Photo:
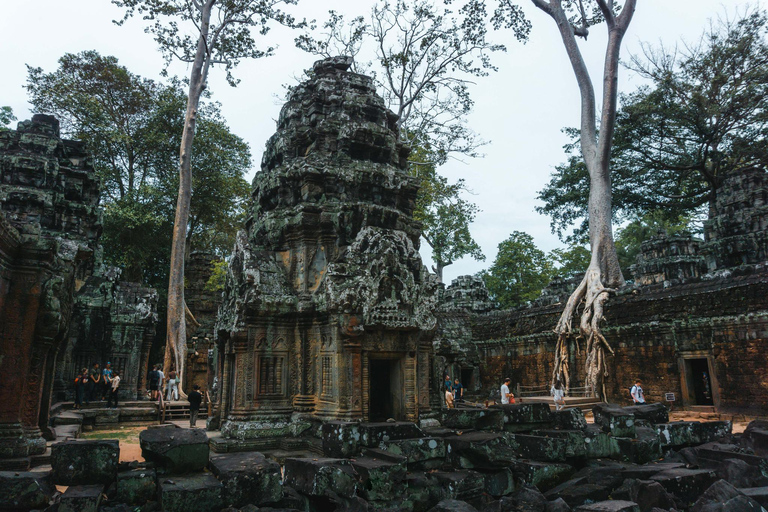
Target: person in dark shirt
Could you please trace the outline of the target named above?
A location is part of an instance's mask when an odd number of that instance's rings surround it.
[[[193,391],[190,392],[188,396],[188,400],[190,404],[190,428],[194,428],[196,424],[197,417],[202,400],[202,395],[199,390],[201,386],[197,385],[193,385]]]
[[[87,386],[87,393],[88,397],[86,403],[90,401],[97,401],[101,398],[102,378],[101,371],[98,363],[94,363],[90,373],[89,380]]]
[[[87,383],[89,380],[88,372],[87,368],[82,368],[79,375],[75,378],[75,409],[80,409],[85,400],[87,404],[86,387]]]
[[[454,400],[457,402],[463,402],[463,390],[464,388],[459,379],[455,379],[453,387],[454,389]]]

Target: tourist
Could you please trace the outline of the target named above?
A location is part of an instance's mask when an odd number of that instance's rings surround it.
[[[90,372],[89,379],[87,387],[88,399],[90,401],[96,401],[100,398],[101,392],[101,385],[102,379],[100,367],[98,363],[94,363]]]
[[[444,383],[445,387],[445,395],[446,407],[450,409],[454,407],[453,384],[450,376],[446,374]]]
[[[162,369],[162,365],[158,364],[157,366],[158,378],[158,397],[162,399],[163,393],[163,384],[165,381],[165,377],[164,373]]]
[[[114,371],[110,383],[110,392],[107,401],[107,407],[110,407],[114,409],[118,408],[118,394],[119,386],[121,379],[118,372]]]
[[[166,400],[170,402],[171,400],[178,401],[179,399],[178,386],[178,382],[177,375],[175,370],[171,370],[168,377],[167,384],[167,393]]]
[[[149,385],[151,400],[158,400],[158,392],[160,380],[160,374],[158,371],[158,365],[154,365],[149,375]]]
[[[558,378],[555,382],[550,391],[554,401],[557,411],[563,409],[565,402],[564,398],[565,394],[562,384]]]
[[[630,392],[633,399],[634,404],[645,404],[644,393],[642,387],[642,383],[640,379],[636,379],[634,386],[631,388]]]
[[[188,394],[188,399],[190,406],[190,428],[194,428],[196,426],[196,422],[202,400],[202,395],[199,390],[200,386],[196,384],[193,387],[193,391]]]
[[[500,389],[501,401],[502,404],[509,404],[514,403],[514,394],[510,392],[509,386],[511,383],[511,378],[506,378]]]
[[[453,388],[454,400],[456,402],[463,402],[463,390],[464,388],[459,379],[457,378],[454,382]]]
[[[75,380],[75,409],[81,409],[84,399],[87,404],[88,402],[86,395],[86,385],[89,379],[88,376],[88,368],[82,368],[79,373]]]
[[[111,368],[111,363],[107,362],[104,369],[102,371],[102,400],[109,396],[111,392],[111,382],[113,371]]]

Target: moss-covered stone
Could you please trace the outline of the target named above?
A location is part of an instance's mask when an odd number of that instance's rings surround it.
[[[141,505],[156,498],[157,492],[156,471],[151,468],[143,468],[120,472],[117,477],[116,498],[118,502],[134,505]]]
[[[405,461],[395,462],[368,457],[358,457],[350,462],[358,476],[359,482],[358,490],[360,495],[366,500],[391,501],[402,495],[408,489],[405,482],[406,466]]]
[[[504,426],[504,412],[497,409],[473,409],[455,408],[442,411],[442,422],[443,426],[453,429],[491,430],[498,431],[502,430]]]
[[[285,460],[284,473],[284,482],[301,493],[310,496],[325,496],[329,497],[337,495],[348,498],[355,496],[357,489],[357,477],[348,460],[344,459],[320,458],[316,459],[304,458],[290,458]]]
[[[567,464],[559,463],[551,463],[523,460],[514,462],[512,469],[519,482],[535,486],[541,491],[545,491],[567,480],[569,476],[573,473],[573,467]]]
[[[446,459],[447,453],[447,444],[445,438],[428,437],[424,438],[399,440],[381,443],[380,447],[387,452],[407,458],[409,469],[433,469],[442,466]]]
[[[50,472],[24,472],[0,471],[0,510],[26,510],[46,508],[55,491]]]
[[[102,500],[104,489],[103,485],[76,485],[69,486],[60,499],[58,510],[60,512],[97,512]]]
[[[538,460],[536,461],[563,462],[566,460],[568,438],[538,436],[523,434],[514,434],[514,438],[520,458]]]
[[[635,437],[635,419],[634,415],[625,409],[613,404],[597,404],[593,409],[594,423],[602,428],[606,432],[618,437],[626,437],[628,438]]]
[[[567,459],[578,458],[584,458],[587,456],[586,435],[584,431],[580,430],[559,430],[549,429],[547,430],[537,430],[532,432],[533,435],[548,438],[555,438],[564,440],[565,446],[565,456]]]
[[[447,450],[450,460],[455,467],[470,469],[495,469],[507,467],[514,461],[518,452],[518,445],[514,440],[514,436],[506,433],[472,432],[464,434],[446,437],[445,439],[448,444]]]
[[[718,480],[716,474],[713,470],[676,468],[663,471],[651,477],[650,480],[658,482],[663,486],[666,491],[674,495],[679,501],[684,508],[686,508],[696,501],[704,492],[711,485]]]
[[[203,512],[218,511],[224,507],[222,498],[223,486],[215,477],[207,473],[201,473],[192,475],[165,477],[160,477],[159,482],[159,492],[160,504],[163,512]]]
[[[616,437],[614,438],[618,446],[620,460],[639,464],[643,464],[657,460],[662,457],[662,452],[660,436],[655,429],[646,427],[636,427],[636,438],[626,438]]]
[[[195,429],[161,427],[157,428],[150,428],[141,432],[139,437],[143,457],[147,460],[156,463],[159,473],[180,474],[203,470],[207,466],[209,455],[209,448],[208,439],[205,431],[201,429]]]
[[[57,485],[68,485],[109,484],[116,480],[117,475],[119,458],[119,442],[115,440],[87,440],[83,441],[66,441],[53,444],[51,448],[51,461],[53,482]]]
[[[254,452],[236,453],[215,455],[210,458],[209,466],[212,472],[224,485],[222,497],[226,506],[241,507],[247,504],[261,505],[275,503],[282,498],[282,476],[280,466],[277,462],[268,459],[261,454]]]
[[[529,432],[536,429],[548,428],[552,426],[552,418],[548,404],[544,403],[530,403],[526,404],[519,404],[497,405],[491,406],[489,409],[503,410],[504,414],[504,430],[510,432]]]

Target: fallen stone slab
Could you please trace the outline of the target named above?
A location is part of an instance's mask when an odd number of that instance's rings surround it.
[[[447,443],[445,438],[420,438],[418,439],[410,439],[382,442],[380,446],[383,450],[393,454],[406,457],[409,469],[433,469],[438,468],[444,464],[447,456]]]
[[[619,458],[620,454],[618,444],[616,440],[610,433],[604,432],[600,426],[591,423],[584,432],[585,436],[585,441],[586,459]]]
[[[735,487],[756,487],[768,485],[768,477],[763,475],[759,466],[750,464],[742,459],[734,458],[728,458],[721,462],[716,469],[717,476],[726,481]]]
[[[662,457],[662,449],[660,437],[657,431],[652,428],[644,427],[635,427],[635,438],[629,438],[615,437],[619,450],[619,457],[621,461],[643,464],[657,460]]]
[[[517,488],[517,482],[514,474],[512,470],[507,468],[483,473],[482,474],[484,481],[484,488],[486,493],[493,497],[498,498],[512,494]]]
[[[20,510],[43,509],[47,507],[55,491],[50,472],[24,472],[0,471],[0,510]]]
[[[156,472],[153,468],[146,468],[142,469],[135,469],[127,471],[119,472],[117,476],[116,495],[116,501],[132,505],[142,505],[148,501],[154,500],[157,495]]]
[[[637,504],[630,501],[616,500],[609,500],[580,506],[576,508],[576,512],[640,512],[640,508]]]
[[[563,499],[570,507],[575,507],[585,503],[605,500],[609,498],[613,488],[596,483],[589,483],[585,477],[579,477],[564,482],[557,486],[550,489],[545,492],[545,497],[549,500]]]
[[[415,423],[400,421],[394,422],[376,422],[360,423],[359,428],[361,445],[368,447],[375,447],[379,446],[381,442],[406,439],[420,438],[425,437],[424,433]]]
[[[643,404],[624,407],[624,409],[634,415],[637,420],[645,420],[653,424],[668,423],[669,421],[669,410],[663,403],[654,403],[650,404]]]
[[[405,483],[406,467],[405,461],[395,462],[369,457],[359,457],[349,461],[358,476],[358,491],[362,498],[369,500],[389,501],[395,499],[406,491],[407,487]]]
[[[58,510],[60,512],[97,512],[102,500],[104,489],[104,485],[72,485],[61,495]]]
[[[501,498],[497,501],[491,503],[483,509],[484,511],[499,512],[548,512],[549,508],[549,504],[546,499],[536,487],[524,486],[511,496]]]
[[[521,484],[528,484],[537,487],[540,491],[545,491],[567,480],[573,472],[573,467],[567,464],[561,463],[549,463],[534,461],[515,461],[511,469],[512,469],[516,477]]]
[[[695,501],[694,505],[690,508],[690,512],[761,512],[765,509],[757,502],[743,493],[724,480],[719,480],[714,483]]]
[[[614,490],[611,494],[612,499],[629,501],[637,503],[641,511],[645,512],[656,507],[667,510],[676,506],[673,496],[669,494],[659,482],[647,480],[627,479],[623,483],[619,488]]]
[[[573,474],[572,478],[584,477],[587,483],[602,485],[612,490],[621,485],[625,477],[621,472],[629,465],[614,461],[592,461],[589,464]]]
[[[427,477],[425,472],[412,472],[406,474],[405,481],[407,488],[407,495],[408,499],[415,510],[423,511],[433,506],[436,502],[432,497],[433,481]]]
[[[208,512],[224,508],[222,497],[223,485],[212,475],[208,473],[201,473],[197,474],[159,477],[159,498],[161,509],[165,512]]]
[[[222,492],[222,500],[226,506],[242,507],[247,504],[261,505],[278,502],[282,497],[282,475],[280,465],[276,462],[266,458],[263,454],[256,452],[241,452],[237,453],[219,454],[211,456],[209,463],[209,469],[224,485]]]
[[[635,437],[635,418],[633,414],[625,409],[614,404],[598,404],[593,407],[594,424],[597,425],[605,432],[611,433],[613,436],[629,438]]]
[[[116,480],[119,460],[119,442],[115,440],[87,440],[85,441],[65,441],[52,444],[51,449],[52,480],[54,484],[70,486],[74,485],[109,484]]]
[[[749,423],[742,436],[741,441],[757,455],[759,456],[768,457],[768,420],[754,420]]]
[[[571,508],[565,501],[560,498],[548,502],[546,508],[546,512],[571,512]]]
[[[655,425],[656,430],[660,433],[663,448],[666,447],[678,448],[688,446],[694,446],[712,442],[731,434],[732,430],[732,425],[731,421],[695,422],[680,421],[680,422],[663,423]]]
[[[685,467],[685,464],[676,462],[652,462],[641,465],[631,465],[622,469],[621,472],[622,477],[626,479],[633,479],[646,480],[655,475],[665,470]]]
[[[323,496],[330,497],[336,495],[349,498],[355,496],[357,488],[357,476],[347,459],[323,458],[290,458],[285,460],[284,471],[284,482],[301,493],[310,496]]]
[[[587,428],[587,422],[581,409],[575,408],[574,408],[551,412],[552,423],[555,428],[566,430],[583,430]]]
[[[435,507],[429,509],[429,512],[477,512],[476,508],[463,501],[450,499],[440,501]]]
[[[477,472],[469,470],[463,471],[437,471],[428,474],[428,477],[435,482],[435,487],[432,492],[438,500],[451,499],[466,501],[470,502],[480,497],[484,491],[484,480],[481,474]]]
[[[360,452],[361,442],[360,424],[348,422],[334,421],[322,424],[322,440],[323,452],[325,456],[335,458],[345,458],[350,457]]]
[[[649,480],[657,481],[671,494],[677,499],[684,508],[689,506],[702,495],[704,491],[718,479],[714,471],[705,469],[695,469],[678,468],[666,470],[653,476]]]
[[[584,431],[580,430],[562,430],[549,429],[545,430],[536,430],[532,432],[532,435],[550,438],[554,438],[563,439],[565,443],[565,455],[566,459],[581,459],[586,458],[587,454],[586,439],[586,435]]]
[[[503,411],[496,409],[455,409],[447,409],[442,412],[442,425],[447,428],[461,430],[488,430],[499,431],[504,428],[505,415]]]
[[[739,488],[738,490],[747,496],[753,499],[757,502],[763,507],[768,509],[768,486],[763,487],[747,488]]]
[[[92,409],[83,409],[79,411],[83,418],[83,424],[95,427],[104,427],[113,426],[119,423],[120,415],[120,409],[96,408]]]
[[[510,432],[529,432],[536,429],[548,428],[552,426],[552,418],[548,403],[530,403],[528,404],[518,404],[494,405],[489,407],[489,409],[496,409],[504,411],[504,430]]]
[[[448,445],[447,451],[454,466],[466,469],[494,469],[507,467],[515,460],[518,446],[511,434],[482,432],[470,432],[460,435],[455,435],[444,438]]]
[[[517,445],[517,450],[520,458],[549,462],[564,462],[566,458],[568,440],[564,438],[536,436],[527,434],[514,434],[514,440]]]
[[[145,460],[154,462],[157,466],[158,472],[164,474],[182,474],[192,472],[201,471],[207,466],[209,455],[209,447],[207,435],[203,429],[171,428],[148,428],[140,433],[139,437],[142,454]]]

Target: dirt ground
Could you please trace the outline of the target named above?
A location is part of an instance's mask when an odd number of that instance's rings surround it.
[[[139,442],[139,433],[147,427],[120,427],[119,429],[111,430],[99,430],[87,432],[83,432],[80,437],[82,439],[118,439],[120,450],[120,462],[140,461],[144,460],[141,454],[141,450]]]

